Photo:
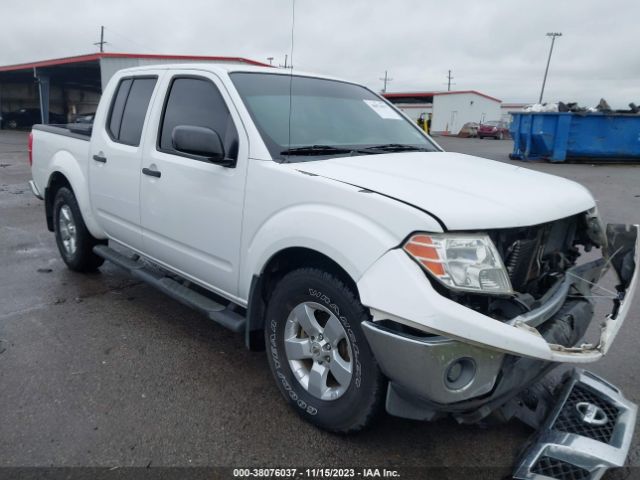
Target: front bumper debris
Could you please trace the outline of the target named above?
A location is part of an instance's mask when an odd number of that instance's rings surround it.
[[[600,340],[595,344],[583,344],[575,346],[568,346],[550,342],[541,334],[541,326],[563,306],[573,288],[579,283],[588,286],[600,277],[579,278],[607,267],[602,259],[569,272],[573,275],[550,302],[512,322],[501,322],[448,299],[434,290],[426,279],[423,271],[399,249],[391,250],[381,257],[357,282],[362,303],[370,309],[374,323],[384,320],[390,320],[427,333],[504,353],[556,362],[587,363],[596,361],[606,354],[629,313],[638,281],[640,256],[640,238],[638,225],[608,225],[607,230],[609,261],[621,281],[612,312],[601,322]],[[389,278],[393,278],[394,288],[389,288]]]
[[[540,429],[535,434],[530,446],[522,456],[514,472],[514,478],[521,480],[593,480],[600,479],[608,468],[623,466],[629,450],[635,427],[637,413],[637,406],[625,398],[619,390],[604,380],[589,372],[581,370],[573,370],[566,379],[560,390],[557,401]]]

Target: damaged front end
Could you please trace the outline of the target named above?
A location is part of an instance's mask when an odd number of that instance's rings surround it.
[[[574,478],[599,478],[602,468],[623,465],[635,424],[636,409],[614,388],[587,372],[577,373],[558,388],[546,386],[548,373],[562,363],[586,363],[595,361],[606,354],[628,313],[638,280],[638,226],[614,225],[602,226],[595,211],[539,226],[488,232],[506,267],[513,290],[512,295],[486,295],[449,289],[435,281],[395,250],[388,253],[358,282],[362,302],[371,309],[373,320],[362,324],[365,334],[383,372],[389,380],[386,406],[389,413],[406,418],[430,420],[447,415],[462,423],[476,423],[490,416],[504,420],[516,417],[540,431],[554,432],[559,411],[566,407],[577,386],[589,393],[593,402],[581,400],[581,409],[593,410],[609,404],[616,405],[615,443],[597,453],[596,439],[581,439],[581,432],[565,432],[565,444],[552,434],[554,445],[545,440],[536,440],[520,464],[520,478],[573,478],[549,474],[573,464],[588,476]],[[612,303],[612,311],[601,321],[598,341],[584,342],[583,338],[594,317],[594,299],[606,296]],[[602,287],[597,284],[611,267],[619,280],[614,287]],[[584,262],[594,248],[601,248],[602,256]],[[395,279],[394,295],[389,295],[388,278]],[[581,449],[585,444],[590,456]],[[424,282],[425,275],[429,280],[426,288]]]

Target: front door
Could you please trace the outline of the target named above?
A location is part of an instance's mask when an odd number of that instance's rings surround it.
[[[158,140],[154,145],[148,144],[145,148],[141,186],[141,211],[144,252],[155,260],[170,266],[183,275],[227,296],[235,296],[237,291],[239,255],[245,180],[248,157],[248,142],[237,113],[230,100],[219,79],[212,74],[184,72],[165,79],[167,95],[163,103],[157,102],[153,115],[159,121]],[[201,157],[178,152],[173,147],[172,130],[179,125],[206,127],[220,134],[227,157],[237,160],[233,168],[214,164]]]

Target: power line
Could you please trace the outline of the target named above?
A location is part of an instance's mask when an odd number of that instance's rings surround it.
[[[456,84],[451,82],[454,78],[452,75],[452,70],[448,70],[447,81],[447,91],[451,91],[451,85],[455,85]]]
[[[93,45],[99,45],[100,49],[100,52],[103,53],[104,51],[104,45],[108,43],[104,39],[104,34],[105,28],[106,27],[102,26],[101,27],[100,41],[98,42],[93,43]]]
[[[385,69],[385,72],[384,77],[378,79],[383,81],[383,86],[382,93],[386,93],[387,88],[387,84],[392,81],[393,81],[393,78],[389,78],[388,75],[388,73]]]

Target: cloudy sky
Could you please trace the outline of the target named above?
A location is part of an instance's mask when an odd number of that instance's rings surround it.
[[[381,78],[387,69],[392,79],[387,91],[446,90],[446,74],[450,68],[455,76],[453,89],[475,89],[508,101],[537,101],[550,43],[545,32],[558,31],[564,34],[556,43],[545,94],[546,101],[577,101],[585,105],[595,105],[602,96],[614,107],[622,108],[632,101],[640,105],[640,4],[634,0],[564,0],[521,1],[517,0],[462,1],[408,0],[295,0],[295,22],[293,60],[296,68],[355,80],[378,90],[382,88]],[[0,0],[0,65],[81,54],[96,51],[100,24],[106,27],[107,52],[162,53],[241,56],[267,62],[266,57],[275,57],[274,63],[283,63],[291,48],[292,0],[101,0]]]

